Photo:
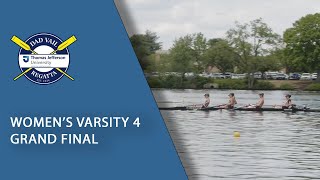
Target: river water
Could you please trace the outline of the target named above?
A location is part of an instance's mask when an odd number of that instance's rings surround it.
[[[295,113],[285,112],[246,112],[222,110],[208,112],[198,111],[161,111],[182,162],[190,179],[228,179],[232,180],[247,179],[274,179],[295,180],[320,179],[320,113],[309,113],[301,112]],[[212,105],[222,104],[228,101],[228,95],[231,91],[211,90],[158,90],[154,89],[153,92],[159,107],[169,107],[203,103],[203,94],[210,93]],[[265,91],[265,105],[281,104],[284,100],[284,95],[288,93],[292,94],[292,99],[295,104],[304,105],[314,108],[320,108],[320,93],[307,92]],[[258,91],[232,91],[235,94],[240,107],[242,104],[255,103],[258,99]],[[234,130],[240,132],[240,139],[233,136]]]

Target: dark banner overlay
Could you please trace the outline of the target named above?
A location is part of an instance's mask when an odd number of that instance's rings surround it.
[[[113,0],[95,1],[36,1],[3,1],[0,7],[1,22],[0,41],[1,63],[0,68],[1,98],[0,121],[0,179],[16,180],[27,179],[39,180],[102,179],[187,179],[186,175],[164,122],[161,116],[137,59],[131,46],[130,42]],[[37,39],[27,40],[34,35],[38,35]],[[42,78],[51,78],[46,80]]]

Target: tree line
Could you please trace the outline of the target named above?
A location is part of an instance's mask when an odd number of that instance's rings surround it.
[[[248,88],[252,88],[255,82],[253,77],[255,72],[265,72],[271,70],[279,70],[285,67],[288,72],[317,72],[320,76],[320,13],[305,16],[294,22],[292,27],[286,30],[283,35],[277,34],[261,18],[253,20],[247,23],[236,22],[233,27],[226,32],[225,38],[216,38],[208,39],[201,33],[190,34],[177,38],[174,42],[168,53],[156,54],[156,51],[160,50],[162,45],[156,33],[148,31],[144,34],[133,35],[130,39],[135,52],[144,71],[149,72],[178,72],[181,76],[181,81],[184,81],[186,72],[202,73],[210,66],[218,68],[222,72],[227,72],[248,73]],[[156,60],[160,57],[161,60]]]

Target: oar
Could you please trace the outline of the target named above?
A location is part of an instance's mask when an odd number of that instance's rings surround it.
[[[227,104],[223,104],[219,105],[213,106],[214,108],[218,108],[222,106],[225,106]]]
[[[23,72],[16,77],[14,78],[14,82],[15,81],[25,74],[31,70],[33,69],[31,68],[29,68]]]
[[[252,108],[257,106],[254,104],[247,104],[245,105],[244,105],[237,107],[238,109],[241,108],[250,108],[248,107]]]
[[[12,41],[25,50],[30,51],[34,54],[38,54],[38,53],[32,50],[29,45],[24,42],[19,38],[17,36],[13,36],[11,39]],[[72,36],[58,46],[58,49],[50,53],[50,54],[54,54],[58,51],[60,51],[66,48],[77,40],[75,36]],[[14,82],[15,81],[34,68],[28,68],[28,69],[20,74],[16,77],[14,78]],[[54,68],[56,69],[63,74],[73,81],[75,79],[73,78],[65,72],[59,68]]]
[[[64,71],[59,68],[54,68],[66,76],[71,80],[74,81],[74,78],[72,77]]]
[[[19,38],[17,36],[13,36],[11,39],[13,42],[22,48],[27,51],[30,51],[34,54],[38,54],[30,48],[31,47]]]
[[[25,50],[30,51],[34,54],[38,54],[30,48],[31,47],[19,38],[17,36],[13,36],[11,39],[13,42]],[[27,70],[20,74],[16,77],[14,78],[14,82],[15,81],[28,72],[33,68],[28,68]]]
[[[190,105],[184,106],[188,109],[198,109],[202,107],[202,103],[201,105],[199,104],[193,104],[195,105]]]
[[[72,36],[66,40],[58,46],[58,48],[54,51],[49,54],[54,54],[58,51],[62,51],[63,50],[72,44],[77,40],[75,36]]]

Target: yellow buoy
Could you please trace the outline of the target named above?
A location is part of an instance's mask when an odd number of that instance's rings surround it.
[[[240,133],[236,131],[234,133],[234,137],[240,137]]]

